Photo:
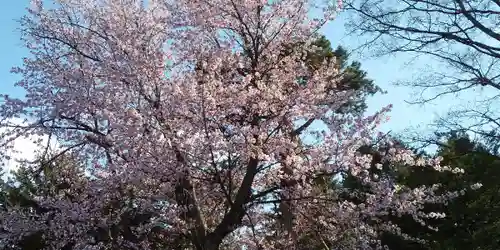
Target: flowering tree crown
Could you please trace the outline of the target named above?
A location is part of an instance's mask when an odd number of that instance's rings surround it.
[[[26,118],[24,125],[1,124],[8,129],[2,135],[2,147],[7,150],[12,141],[21,136],[49,136],[58,140],[58,151],[42,158],[45,163],[55,161],[60,155],[70,155],[78,164],[55,169],[51,176],[67,185],[45,192],[41,189],[33,194],[38,210],[11,205],[2,211],[0,242],[6,246],[14,246],[24,237],[40,232],[44,246],[51,249],[154,249],[158,248],[233,249],[283,249],[296,246],[306,234],[326,245],[343,249],[364,249],[380,247],[375,238],[382,231],[399,232],[395,225],[378,222],[388,214],[409,214],[418,221],[437,214],[425,214],[420,210],[425,202],[444,202],[451,194],[435,194],[436,186],[411,189],[399,186],[388,176],[372,174],[373,156],[359,153],[359,147],[378,141],[390,142],[374,132],[378,124],[386,119],[388,108],[366,118],[358,114],[333,112],[356,96],[355,91],[339,87],[340,75],[335,60],[326,60],[312,67],[303,58],[319,49],[311,44],[319,37],[318,30],[335,16],[337,6],[305,0],[148,0],[58,0],[48,7],[36,0],[21,22],[24,42],[31,51],[23,66],[13,70],[24,78],[17,84],[26,90],[26,99],[16,99],[5,96],[0,111],[4,118]],[[341,173],[348,173],[357,178],[368,189],[351,195],[364,198],[362,203],[339,199],[340,189],[321,190],[316,181],[320,177],[332,178]],[[401,164],[442,169],[437,159],[418,159],[408,150],[392,148],[385,152],[375,166]],[[315,123],[321,123],[325,131],[313,129]]]

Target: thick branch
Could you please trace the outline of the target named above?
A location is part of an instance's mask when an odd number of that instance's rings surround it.
[[[245,175],[237,193],[235,200],[231,207],[229,211],[224,217],[221,222],[212,233],[208,234],[207,238],[207,242],[206,249],[217,249],[217,248],[225,237],[233,231],[240,224],[242,220],[245,215],[245,206],[251,199],[251,190],[255,176],[258,172],[257,169],[259,161],[255,158],[251,158],[248,162]]]

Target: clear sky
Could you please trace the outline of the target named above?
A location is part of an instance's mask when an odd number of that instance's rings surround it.
[[[11,67],[21,65],[23,56],[27,56],[27,50],[23,48],[20,39],[19,32],[17,31],[18,25],[15,19],[19,19],[25,12],[25,8],[28,7],[29,0],[9,0],[8,4],[4,4],[2,8],[0,8],[0,80],[0,92],[17,96],[23,94],[22,90],[13,87],[14,82],[20,78],[10,72]]]
[[[358,56],[354,58],[362,63],[362,68],[368,72],[368,76],[376,81],[374,82],[388,92],[388,94],[375,96],[369,100],[369,112],[373,112],[388,104],[394,105],[390,121],[381,128],[385,130],[401,131],[409,126],[424,126],[430,122],[435,118],[435,114],[442,114],[448,110],[454,105],[464,101],[453,97],[446,98],[435,102],[431,105],[421,106],[408,104],[403,101],[411,99],[412,89],[405,87],[396,87],[391,84],[398,79],[409,79],[418,73],[418,69],[427,65],[423,64],[414,64],[405,67],[404,64],[409,57],[398,56],[390,58],[376,59],[369,59]],[[25,12],[25,8],[29,5],[29,0],[10,0],[7,5],[3,5],[0,9],[0,92],[16,96],[22,95],[22,90],[13,87],[14,82],[19,79],[18,76],[14,75],[9,72],[11,67],[21,65],[23,56],[28,56],[27,50],[23,48],[19,38],[18,25],[15,19],[19,19]],[[342,15],[322,30],[331,41],[333,46],[340,44],[349,48],[354,48],[359,42],[354,37],[345,37]]]
[[[427,71],[438,68],[437,62],[424,58],[417,60],[411,60],[412,56],[399,54],[382,58],[372,58],[354,53],[351,58],[361,62],[362,68],[368,72],[368,77],[374,80],[375,83],[389,93],[376,95],[368,100],[368,113],[372,113],[389,104],[393,104],[393,111],[390,113],[391,119],[387,124],[383,125],[382,130],[386,131],[391,130],[395,132],[399,132],[410,127],[424,129],[425,126],[432,122],[440,115],[444,115],[452,108],[460,105],[467,101],[462,98],[451,96],[444,97],[425,105],[410,104],[404,101],[416,100],[415,91],[418,89],[401,86],[395,86],[394,82],[400,80],[406,81],[418,76],[423,70]],[[333,47],[341,45],[349,49],[353,49],[357,47],[365,41],[353,36],[347,36],[344,26],[344,20],[342,13],[339,17],[323,29],[323,32],[331,42]]]

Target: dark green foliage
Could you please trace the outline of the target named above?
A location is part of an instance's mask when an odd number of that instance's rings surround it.
[[[349,56],[347,51],[343,47],[339,46],[333,53],[335,56],[341,70],[341,79],[339,85],[341,89],[345,89],[356,90],[356,98],[341,107],[339,111],[344,113],[353,112],[360,113],[366,110],[367,107],[366,100],[367,97],[375,94],[381,90],[378,86],[374,85],[373,80],[367,78],[367,72],[361,69],[361,63],[357,61],[354,61],[349,64],[348,63]]]
[[[461,176],[456,176],[443,178],[444,184],[448,189],[453,189],[466,188],[475,183],[479,182],[483,184],[482,188],[478,190],[465,192],[465,195],[451,202],[445,211],[449,217],[439,224],[440,232],[432,235],[432,249],[498,249],[500,245],[500,195],[500,158],[496,155],[487,150],[485,146],[471,141],[467,136],[452,135],[447,144],[440,149],[439,154],[445,158],[443,164],[464,168],[466,172]]]
[[[334,112],[341,113],[361,113],[365,111],[367,107],[366,100],[367,97],[375,94],[381,90],[371,79],[367,78],[367,72],[361,69],[361,63],[357,61],[349,62],[349,55],[347,50],[339,45],[334,51],[330,42],[325,36],[321,36],[311,44],[311,47],[304,52],[304,56],[306,64],[312,72],[316,70],[325,62],[329,63],[335,60],[335,66],[339,70],[340,74],[330,81],[337,81],[328,91],[336,92],[346,90],[355,91],[354,98],[347,102]],[[281,52],[282,57],[301,47],[296,44],[290,44],[287,49]],[[299,77],[298,82],[300,85],[307,86],[307,81],[310,76],[305,76]]]
[[[429,224],[439,229],[436,233],[404,218],[400,219],[398,223],[406,233],[416,237],[420,237],[428,242],[424,245],[417,244],[389,235],[385,235],[383,240],[391,249],[398,250],[414,249],[441,250],[458,250],[485,249],[492,250],[499,249],[500,245],[500,195],[500,157],[494,153],[481,143],[475,142],[463,134],[452,133],[447,136],[446,141],[440,145],[437,154],[443,158],[442,165],[461,168],[465,170],[464,174],[441,173],[421,168],[412,168],[400,181],[412,186],[435,183],[443,183],[442,191],[458,191],[464,189],[469,189],[463,195],[451,201],[445,206],[427,205],[426,210],[443,212],[448,216],[443,220],[428,220]],[[470,186],[478,182],[483,184],[482,188],[475,190],[470,190]]]
[[[500,157],[489,148],[483,144],[473,141],[464,134],[451,133],[447,135],[445,142],[440,144],[437,155],[443,157],[442,166],[458,167],[465,170],[465,174],[454,174],[447,172],[438,172],[429,168],[408,166],[383,166],[382,171],[372,167],[371,172],[380,176],[387,175],[393,177],[399,183],[413,187],[438,183],[442,184],[441,192],[467,190],[464,194],[444,205],[427,204],[423,211],[443,212],[448,216],[443,219],[426,220],[428,224],[439,229],[434,231],[417,223],[411,218],[407,216],[400,217],[388,216],[383,219],[399,225],[405,233],[413,237],[425,240],[425,244],[409,240],[405,240],[398,236],[387,233],[382,234],[380,240],[392,250],[468,250],[472,249],[483,250],[495,250],[500,248],[500,195]],[[328,188],[344,188],[347,192],[339,198],[362,203],[362,197],[353,198],[352,194],[362,190],[367,191],[365,187],[354,178],[347,173],[344,173],[342,182],[336,185],[329,186]],[[385,150],[382,145],[376,148],[366,146],[359,149],[360,153],[373,155],[374,160],[372,165],[379,162],[379,154]],[[310,243],[310,248],[303,249],[320,250],[325,249],[312,234],[302,241]],[[476,191],[469,188],[476,183],[482,183],[482,187]],[[401,147],[409,148],[401,143]]]
[[[341,74],[339,75],[340,82],[336,85],[336,90],[351,90],[356,91],[355,98],[342,106],[337,112],[342,113],[361,113],[365,111],[367,107],[366,102],[367,97],[375,94],[381,90],[371,79],[367,78],[367,72],[361,69],[361,63],[357,61],[349,62],[349,55],[347,50],[341,46],[339,46],[334,50],[332,49],[330,41],[325,36],[321,36],[311,45],[318,47],[318,50],[314,53],[308,53],[306,57],[307,63],[311,68],[313,70],[319,67],[324,60],[329,61],[334,60]]]

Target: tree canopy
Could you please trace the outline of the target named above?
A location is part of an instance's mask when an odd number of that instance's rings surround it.
[[[385,120],[390,106],[366,117],[367,97],[381,91],[343,47],[333,48],[319,30],[336,17],[340,6],[329,2],[305,0],[270,1],[216,0],[143,1],[139,0],[64,0],[46,6],[44,1],[35,1],[20,22],[22,40],[31,53],[14,71],[22,78],[17,84],[27,92],[26,98],[18,99],[4,95],[0,108],[0,161],[6,159],[14,141],[21,137],[54,139],[58,142],[55,150],[44,150],[36,161],[22,163],[10,181],[0,183],[0,247],[4,249],[194,249],[199,250],[330,249],[491,249],[499,245],[498,198],[498,155],[494,129],[483,142],[473,140],[462,133],[446,134],[436,154],[415,150],[405,141],[376,131]],[[452,41],[468,47],[493,58],[495,48],[481,42],[463,41],[474,32],[482,32],[494,38],[488,27],[478,22],[493,14],[488,5],[442,2],[416,3],[395,13],[390,11],[408,2],[390,8],[365,0],[360,8],[348,0],[344,5],[362,16],[358,29],[409,42],[400,51],[421,49],[425,53],[446,59],[461,70],[472,70],[466,60],[458,64],[450,59],[458,55],[431,45]],[[418,18],[424,6],[431,26],[440,23],[447,31],[433,31]],[[433,19],[434,12],[457,17],[453,25]],[[403,28],[391,15],[409,15],[405,21],[411,28]],[[464,21],[472,23],[472,27],[457,31],[449,27],[463,27]],[[314,128],[315,121],[324,124],[325,131]],[[482,71],[463,71],[480,77]],[[22,124],[10,122],[20,117],[25,120]],[[495,86],[493,79],[480,85]],[[478,85],[478,78],[468,83]]]
[[[40,211],[16,206],[7,206],[0,215],[3,230],[0,235],[4,246],[21,247],[24,236],[41,234],[47,249],[154,249],[171,246],[203,250],[228,249],[281,249],[298,247],[305,234],[316,233],[315,237],[343,249],[375,249],[382,246],[378,236],[383,232],[399,232],[396,224],[379,220],[389,213],[406,214],[419,221],[429,213],[421,211],[421,204],[446,202],[454,193],[436,193],[434,186],[402,187],[389,175],[380,178],[370,173],[373,155],[361,153],[358,148],[371,143],[388,145],[378,160],[388,169],[403,165],[441,170],[439,159],[415,155],[409,150],[391,146],[391,140],[375,133],[390,108],[383,109],[370,116],[363,116],[364,97],[378,90],[356,63],[348,64],[345,52],[340,49],[332,52],[317,31],[336,16],[337,6],[327,3],[305,0],[279,1],[183,1],[137,0],[117,1],[69,0],[47,5],[42,1],[34,1],[29,13],[20,21],[23,41],[31,53],[15,71],[23,79],[17,84],[27,92],[26,99],[16,99],[5,95],[0,111],[2,117],[1,152],[7,151],[15,139],[21,137],[47,136],[57,139],[60,145],[52,157],[41,155],[48,163],[63,155],[70,155],[76,166],[66,165],[54,172],[58,181],[56,187],[47,183],[50,193],[37,190],[33,198]],[[340,173],[349,173],[363,185],[351,199],[335,199],[318,184],[319,177],[332,177]],[[310,128],[314,121],[321,121],[328,129],[322,133]],[[303,137],[316,138],[320,143],[310,144],[300,142]],[[26,118],[24,124],[9,124],[9,120],[18,117]],[[342,194],[341,190],[331,189],[335,193]]]

